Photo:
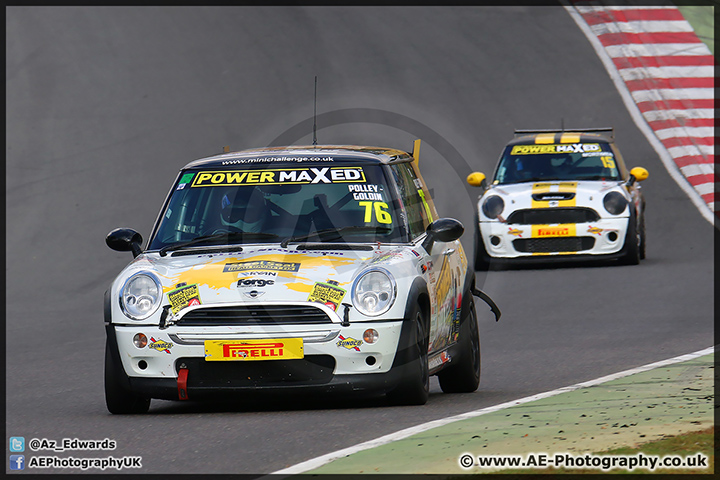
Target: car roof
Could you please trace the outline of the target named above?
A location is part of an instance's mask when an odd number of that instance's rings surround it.
[[[507,146],[520,145],[530,145],[548,143],[562,144],[567,143],[613,143],[613,140],[604,135],[593,133],[565,130],[567,131],[544,131],[541,133],[535,133],[519,136],[507,143]],[[516,134],[523,132],[517,130]]]
[[[187,164],[184,168],[213,167],[226,167],[236,165],[255,165],[267,163],[282,163],[282,157],[309,157],[306,163],[319,163],[326,162],[325,157],[338,157],[338,159],[362,162],[386,164],[412,160],[412,156],[407,152],[395,149],[379,147],[355,146],[318,145],[312,146],[291,146],[258,148],[220,154],[195,160]],[[290,159],[288,163],[300,163]],[[314,162],[313,157],[318,157]]]

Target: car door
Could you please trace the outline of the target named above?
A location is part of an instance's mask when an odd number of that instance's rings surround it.
[[[431,306],[429,332],[429,353],[439,351],[457,339],[459,324],[459,313],[457,309],[462,296],[461,272],[466,268],[462,266],[462,248],[458,240],[450,242],[435,241],[428,252],[421,248],[416,249],[422,254],[421,263],[427,283]],[[427,189],[416,169],[414,163],[401,163],[392,166],[393,173],[404,207],[408,228],[413,239],[423,238],[428,225],[438,217]]]

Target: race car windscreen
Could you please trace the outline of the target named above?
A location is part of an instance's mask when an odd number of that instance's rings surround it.
[[[154,250],[191,241],[198,245],[309,242],[341,242],[354,243],[377,242],[408,242],[408,237],[405,217],[400,215],[400,207],[387,183],[381,165],[350,163],[344,165],[334,162],[332,166],[297,164],[285,167],[276,165],[253,166],[231,169],[207,168],[183,172],[175,186],[156,233],[149,243],[148,250]]]
[[[507,146],[502,156],[495,175],[493,184],[511,184],[524,182],[558,180],[617,180],[621,179],[613,153],[607,143],[578,143],[574,144],[548,144],[514,145]]]

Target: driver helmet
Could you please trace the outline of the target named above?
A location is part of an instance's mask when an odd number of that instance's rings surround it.
[[[235,192],[228,193],[223,196],[221,202],[221,216],[223,225],[236,227],[242,231],[253,231],[248,229],[249,226],[259,226],[262,220],[266,216],[267,203],[262,192],[253,186],[242,186],[236,188]]]

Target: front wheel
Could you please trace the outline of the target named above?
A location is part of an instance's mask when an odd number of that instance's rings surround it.
[[[472,298],[470,306],[470,314],[465,322],[464,327],[460,341],[461,349],[460,356],[456,363],[450,366],[438,373],[438,378],[441,389],[445,393],[470,393],[476,391],[479,385],[481,369],[480,347],[480,343],[477,319],[474,302]]]
[[[424,313],[417,303],[410,316],[413,321],[415,333],[415,338],[411,341],[412,358],[407,367],[409,372],[396,387],[387,393],[386,397],[391,405],[423,405],[427,402],[429,394],[428,340]]]
[[[477,221],[475,221],[474,246],[474,267],[475,271],[488,271],[489,269],[488,255],[486,250],[484,244]]]
[[[639,230],[639,240],[640,244],[639,251],[639,259],[646,259],[646,234],[644,209],[643,214],[641,218]]]
[[[628,220],[628,228],[625,240],[625,244],[623,248],[625,253],[621,259],[621,263],[625,265],[639,265],[641,256],[640,245],[641,239],[637,228],[635,215],[632,215]]]
[[[106,405],[111,414],[139,414],[146,413],[149,409],[151,399],[134,394],[123,387],[119,380],[119,376],[122,371],[122,365],[118,365],[114,359],[108,342],[106,342],[105,357],[105,368],[104,377]]]

